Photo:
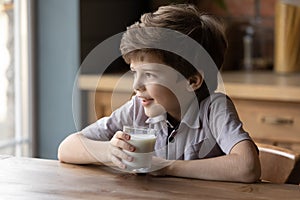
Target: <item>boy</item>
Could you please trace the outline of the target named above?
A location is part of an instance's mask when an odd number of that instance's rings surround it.
[[[127,169],[122,160],[132,161],[133,158],[126,154],[123,150],[135,152],[135,147],[129,144],[130,135],[121,131],[124,125],[151,126],[159,131],[155,148],[154,166],[159,166],[151,174],[158,175],[165,175],[212,180],[247,182],[256,182],[260,176],[260,165],[256,146],[247,133],[243,129],[232,101],[225,94],[216,93],[218,72],[222,65],[226,48],[226,42],[222,28],[218,21],[211,16],[199,12],[194,6],[186,4],[181,4],[160,7],[156,12],[146,14],[141,17],[141,22],[137,22],[127,29],[122,38],[120,48],[124,59],[129,64],[134,77],[133,87],[136,95],[127,103],[112,113],[112,115],[101,119],[77,133],[71,134],[61,144],[58,151],[59,161],[78,164],[99,163],[105,164],[111,162],[116,166],[122,169]],[[193,44],[199,44],[206,50],[204,53]],[[215,65],[210,65],[211,58]]]

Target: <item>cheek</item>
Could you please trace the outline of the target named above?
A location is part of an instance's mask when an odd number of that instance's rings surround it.
[[[152,84],[150,84],[146,86],[147,93],[153,98],[156,99],[157,95],[158,97],[161,92],[161,90],[159,86]]]
[[[166,105],[164,104],[169,104],[171,99],[173,102],[175,98],[176,99],[177,99],[173,92],[169,89],[165,87],[158,85],[152,85],[151,87],[147,88],[147,90],[150,96],[155,99],[156,102],[162,104],[164,106]]]
[[[166,91],[167,89],[159,85],[149,85],[147,88],[147,92],[148,92],[150,96],[156,100],[161,99],[164,97],[165,97],[166,93]]]

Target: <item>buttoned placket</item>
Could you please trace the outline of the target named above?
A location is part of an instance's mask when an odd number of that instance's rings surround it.
[[[167,136],[168,130],[166,120],[166,115],[162,115],[152,118],[148,118],[145,122],[149,124],[149,127],[151,127],[158,131],[159,133],[157,136],[157,140],[155,146],[156,157],[157,156],[162,157],[166,159],[168,158],[168,149],[166,143]]]
[[[174,129],[171,133],[167,139],[167,156],[166,156],[168,160],[175,160],[176,158],[176,153],[177,155],[176,148],[176,137],[175,137],[177,133],[177,129]]]
[[[156,142],[158,143],[157,150],[157,155],[163,156],[164,154],[165,159],[172,160],[176,160],[178,155],[177,154],[177,147],[178,143],[176,138],[177,132],[178,134],[179,127],[176,127],[168,136],[168,126],[172,125],[165,119],[164,120],[162,116],[158,116],[160,117],[150,118],[145,122],[150,124],[148,125],[157,130],[162,130],[163,135],[166,135],[164,142],[162,141]]]

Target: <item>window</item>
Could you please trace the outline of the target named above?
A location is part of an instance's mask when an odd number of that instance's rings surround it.
[[[33,89],[33,73],[32,66],[31,23],[31,18],[29,14],[31,7],[31,0],[0,0],[0,86],[0,128],[1,132],[0,137],[0,154],[8,154],[18,156],[33,156],[33,151],[34,126]]]

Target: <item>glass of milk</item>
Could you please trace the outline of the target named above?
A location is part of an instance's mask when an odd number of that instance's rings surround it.
[[[152,157],[156,140],[156,131],[153,129],[144,127],[140,127],[124,126],[123,128],[123,132],[125,132],[131,135],[131,139],[127,142],[134,146],[135,146],[136,150],[132,152],[125,150],[123,151],[125,152],[129,155],[133,157],[133,161],[129,162],[125,160],[121,160],[127,166],[127,170],[134,172],[140,173],[144,173],[149,172],[149,171],[151,167]]]

